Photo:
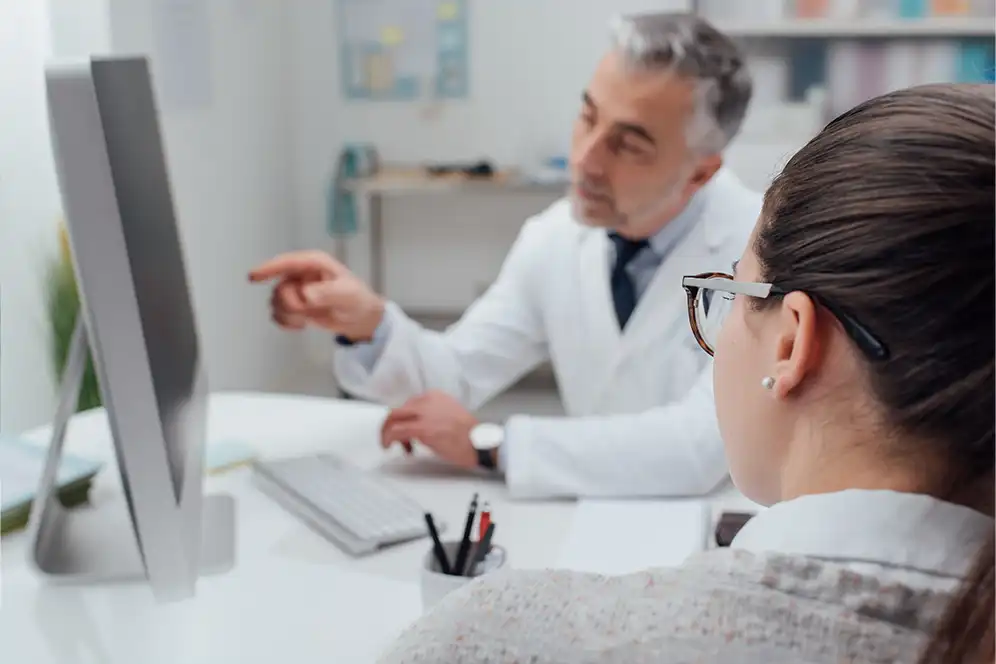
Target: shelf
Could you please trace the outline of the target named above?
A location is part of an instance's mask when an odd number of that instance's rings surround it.
[[[370,177],[353,180],[345,185],[347,189],[367,195],[373,194],[390,195],[417,194],[501,193],[515,192],[523,193],[562,194],[566,189],[566,182],[544,182],[531,180],[523,177],[514,171],[499,172],[490,177],[474,177],[458,175],[431,176],[423,169],[413,167],[409,168],[387,168]]]
[[[752,23],[739,21],[733,22],[715,22],[716,28],[732,37],[815,38],[874,38],[949,37],[993,37],[996,33],[993,17],[953,17],[955,18],[905,19],[801,19]]]

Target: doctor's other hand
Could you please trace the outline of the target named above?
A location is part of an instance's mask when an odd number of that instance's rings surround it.
[[[311,325],[323,328],[357,342],[370,340],[383,318],[385,306],[384,300],[340,262],[321,251],[299,251],[279,255],[253,269],[249,274],[250,282],[275,282],[270,302],[272,320],[283,328],[299,330]]]
[[[396,442],[407,446],[416,441],[429,448],[440,458],[461,468],[474,469],[478,466],[477,452],[471,444],[470,433],[479,421],[454,398],[441,391],[430,391],[411,399],[389,413],[382,426],[381,433],[381,445],[386,449]]]

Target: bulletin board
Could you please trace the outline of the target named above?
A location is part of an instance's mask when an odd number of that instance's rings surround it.
[[[467,0],[337,0],[336,19],[343,95],[349,100],[413,100],[426,98],[447,99],[466,98],[469,89],[468,72],[468,39]]]

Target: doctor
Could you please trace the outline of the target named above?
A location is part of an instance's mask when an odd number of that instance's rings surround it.
[[[602,58],[582,95],[572,138],[570,195],[525,222],[493,286],[444,334],[424,329],[326,254],[301,251],[276,257],[250,273],[252,282],[274,281],[272,319],[287,329],[320,326],[338,335],[334,369],[341,385],[355,395],[395,406],[383,424],[382,445],[418,441],[449,462],[467,468],[483,467],[503,473],[511,492],[518,497],[684,495],[707,493],[725,478],[727,469],[714,413],[710,369],[689,331],[681,277],[710,265],[722,272],[740,255],[760,210],[760,196],[744,187],[723,165],[721,152],[737,133],[751,95],[751,82],[742,56],[732,42],[701,19],[687,14],[650,14],[622,18],[614,24],[612,49]],[[480,423],[471,412],[547,359],[552,363],[567,415],[562,418],[516,415],[501,423]]]

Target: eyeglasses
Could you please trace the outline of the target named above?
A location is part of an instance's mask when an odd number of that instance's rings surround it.
[[[772,296],[783,296],[791,292],[774,284],[736,281],[732,275],[718,272],[709,272],[682,278],[682,286],[686,292],[689,323],[698,344],[710,357],[714,355],[718,335],[729,312],[732,308],[735,295],[739,294],[762,299]],[[865,355],[873,362],[888,359],[889,353],[885,344],[864,325],[837,306],[811,293],[806,293],[837,318],[848,335]]]

